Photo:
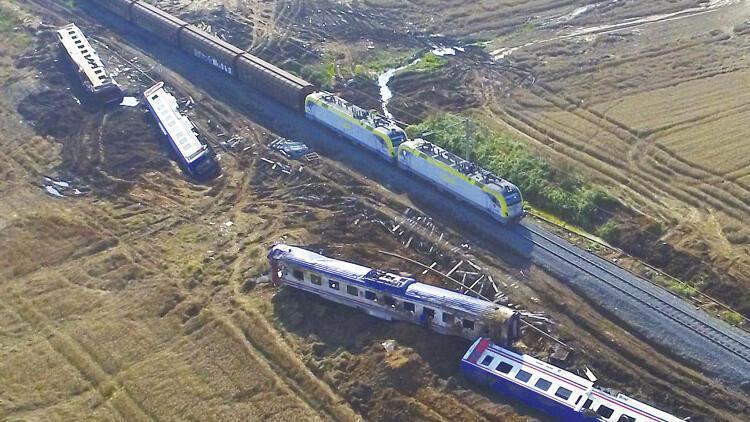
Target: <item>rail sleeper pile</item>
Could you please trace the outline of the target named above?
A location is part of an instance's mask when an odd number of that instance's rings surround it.
[[[299,111],[303,109],[305,97],[316,90],[314,85],[252,55],[158,8],[140,0],[91,0],[96,4],[111,11],[117,15],[140,27],[149,31],[188,53],[208,63],[289,107]]]

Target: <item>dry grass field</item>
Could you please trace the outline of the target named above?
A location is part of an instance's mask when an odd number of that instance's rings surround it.
[[[253,109],[239,110],[201,87],[196,79],[215,87],[213,74],[196,64],[190,78],[178,73],[192,67],[155,59],[150,37],[138,44],[77,8],[70,11],[53,0],[0,1],[0,190],[0,319],[0,420],[432,420],[437,421],[534,420],[544,415],[470,385],[458,376],[456,364],[468,345],[463,340],[433,335],[417,327],[384,323],[348,309],[262,283],[267,248],[277,241],[309,245],[340,257],[384,268],[421,271],[375,252],[384,248],[443,268],[468,255],[496,277],[516,286],[508,292],[514,304],[547,314],[556,322],[551,331],[574,347],[569,369],[592,368],[610,386],[695,421],[748,420],[750,399],[640,339],[541,270],[483,244],[480,237],[451,229],[449,217],[433,216],[445,236],[443,248],[429,253],[408,246],[376,221],[396,221],[407,208],[420,209],[405,197],[387,190],[326,156],[289,177],[260,158],[286,162],[263,145],[274,138],[271,130],[254,121]],[[538,84],[493,90],[467,104],[480,105],[530,134],[546,131],[559,153],[573,157],[576,148],[588,152],[578,161],[615,180],[643,168],[625,193],[645,204],[664,192],[663,204],[679,204],[692,193],[686,179],[704,174],[681,173],[682,161],[669,162],[679,183],[653,183],[656,159],[634,160],[642,150],[648,158],[674,149],[691,158],[688,144],[675,141],[692,121],[710,120],[698,109],[693,119],[670,119],[670,125],[645,118],[624,124],[634,107],[608,90],[606,100],[583,107],[572,106],[563,86],[586,82],[570,68],[560,68],[558,87],[538,76]],[[399,14],[413,14],[415,25],[431,25],[415,15],[426,7],[450,18],[437,24],[457,36],[469,35],[471,25],[483,25],[482,31],[495,37],[524,25],[528,17],[573,7],[573,3],[519,2],[497,11],[487,2],[479,15],[470,1],[447,13],[447,2],[408,2],[406,9],[370,10],[381,4],[372,0],[348,18],[356,24],[332,28],[342,3],[260,1],[155,2],[234,35],[264,56],[288,59],[297,42],[352,46],[349,55],[366,45],[358,30],[384,42],[395,37],[379,23]],[[142,107],[102,109],[88,102],[55,45],[54,27],[75,20],[91,37],[128,92],[136,95],[156,79],[165,80],[181,101],[191,96],[197,103],[188,114],[221,154],[223,177],[206,185],[188,181],[171,158],[156,126]],[[435,76],[452,83],[491,78],[517,81],[517,77],[466,64],[468,70]],[[520,348],[545,359],[554,349],[553,343],[528,334]],[[220,149],[220,133],[242,135],[250,149],[243,151]],[[45,192],[46,178],[72,183],[58,199]],[[319,8],[329,24],[325,29],[309,23]],[[634,157],[618,166],[605,145],[611,141],[619,157]],[[642,100],[656,111],[668,107],[652,96]],[[720,108],[730,121],[741,104]],[[388,353],[381,344],[395,339],[397,349]],[[447,107],[458,104],[445,92],[440,98]],[[518,13],[518,24],[506,24],[504,18]],[[649,197],[646,187],[651,183],[661,190]],[[738,187],[748,175],[734,171]],[[414,239],[437,240],[415,230]],[[645,96],[653,87],[631,93]],[[681,1],[662,6],[677,9]]]

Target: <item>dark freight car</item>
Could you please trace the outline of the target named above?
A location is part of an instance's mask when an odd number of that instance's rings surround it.
[[[133,3],[137,3],[137,0],[90,0],[99,6],[107,9],[121,17],[129,21],[130,21],[130,11]]]
[[[139,2],[131,8],[131,21],[141,27],[159,36],[175,46],[180,46],[180,36],[181,28],[187,26],[187,23],[176,17],[144,2]]]
[[[237,67],[239,79],[247,84],[272,97],[287,106],[296,110],[303,110],[305,97],[316,90],[314,85],[247,53],[241,56],[237,61]]]
[[[234,67],[235,58],[244,52],[244,51],[192,25],[189,25],[180,32],[180,45],[183,50],[205,62],[221,70],[230,75],[235,76],[237,73]]]
[[[92,0],[97,4],[113,12],[175,45],[188,53],[238,79],[262,93],[297,111],[303,111],[306,96],[316,91],[316,87],[308,82],[287,72],[228,43],[153,6],[143,1],[125,0]]]

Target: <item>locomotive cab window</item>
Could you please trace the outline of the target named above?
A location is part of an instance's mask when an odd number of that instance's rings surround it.
[[[415,304],[410,302],[405,302],[407,301],[403,302],[403,306],[404,310],[408,312],[413,313],[415,312]]]
[[[442,315],[442,321],[445,323],[449,324],[453,324],[455,320],[454,315],[451,314],[446,312],[443,312]]]
[[[310,280],[312,284],[319,285],[321,285],[322,284],[322,280],[320,276],[313,274],[310,275]]]
[[[434,319],[435,315],[435,311],[434,310],[430,308],[424,307],[423,310],[423,316],[426,318]]]
[[[357,287],[351,285],[347,285],[346,289],[347,293],[354,296],[358,296],[358,291]]]
[[[505,361],[501,361],[496,367],[495,369],[500,372],[506,374],[507,374],[512,370],[513,366]]]
[[[628,415],[624,415],[624,414],[619,417],[618,422],[635,422],[636,420],[636,418]]]
[[[473,320],[464,319],[462,324],[464,329],[473,330],[475,325]]]
[[[339,290],[339,284],[337,281],[329,280],[329,288],[337,290]]]
[[[377,301],[377,295],[373,292],[369,291],[365,291],[365,298],[369,300],[376,301]]]
[[[383,297],[383,301],[384,305],[389,306],[393,308],[395,308],[396,304],[396,302],[393,297],[392,297],[388,295],[384,295]]]
[[[596,411],[597,414],[605,418],[609,418],[613,414],[614,410],[604,405],[600,405]]]
[[[301,281],[304,280],[304,275],[303,271],[299,270],[294,270],[293,273],[294,278]]]

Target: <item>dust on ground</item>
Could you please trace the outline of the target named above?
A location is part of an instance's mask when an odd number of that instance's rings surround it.
[[[6,322],[0,330],[1,415],[10,419],[77,419],[84,415],[108,419],[328,419],[524,420],[544,416],[466,383],[457,374],[457,361],[468,345],[465,340],[433,335],[415,326],[386,323],[307,295],[262,284],[267,247],[278,241],[308,245],[331,255],[382,268],[418,273],[422,270],[376,253],[380,248],[445,267],[466,255],[507,284],[510,301],[524,308],[548,313],[557,324],[551,331],[576,349],[567,365],[574,371],[590,366],[608,385],[693,420],[743,420],[748,414],[748,399],[634,337],[541,270],[472,237],[467,249],[467,235],[447,227],[439,214],[433,217],[447,241],[430,252],[426,245],[440,243],[424,231],[414,230],[411,243],[394,235],[388,227],[406,211],[418,207],[326,158],[287,174],[261,157],[297,168],[264,147],[273,134],[164,66],[79,12],[72,14],[41,0],[18,11],[28,42],[9,53],[2,67],[8,94],[2,95],[3,158],[8,164],[0,190],[4,198],[0,206],[0,250],[8,263],[1,271],[0,312]],[[223,176],[205,184],[192,183],[177,167],[143,107],[101,109],[89,105],[50,40],[54,26],[41,24],[34,14],[55,26],[74,19],[87,33],[114,49],[102,55],[130,94],[144,90],[154,76],[167,80],[181,101],[191,97],[198,103],[189,113],[221,157]],[[91,188],[88,195],[54,198],[41,189],[44,176]],[[555,349],[550,341],[528,334],[520,348],[544,358]],[[228,134],[242,134],[247,150],[221,147]],[[394,339],[396,348],[388,352],[381,343]]]

